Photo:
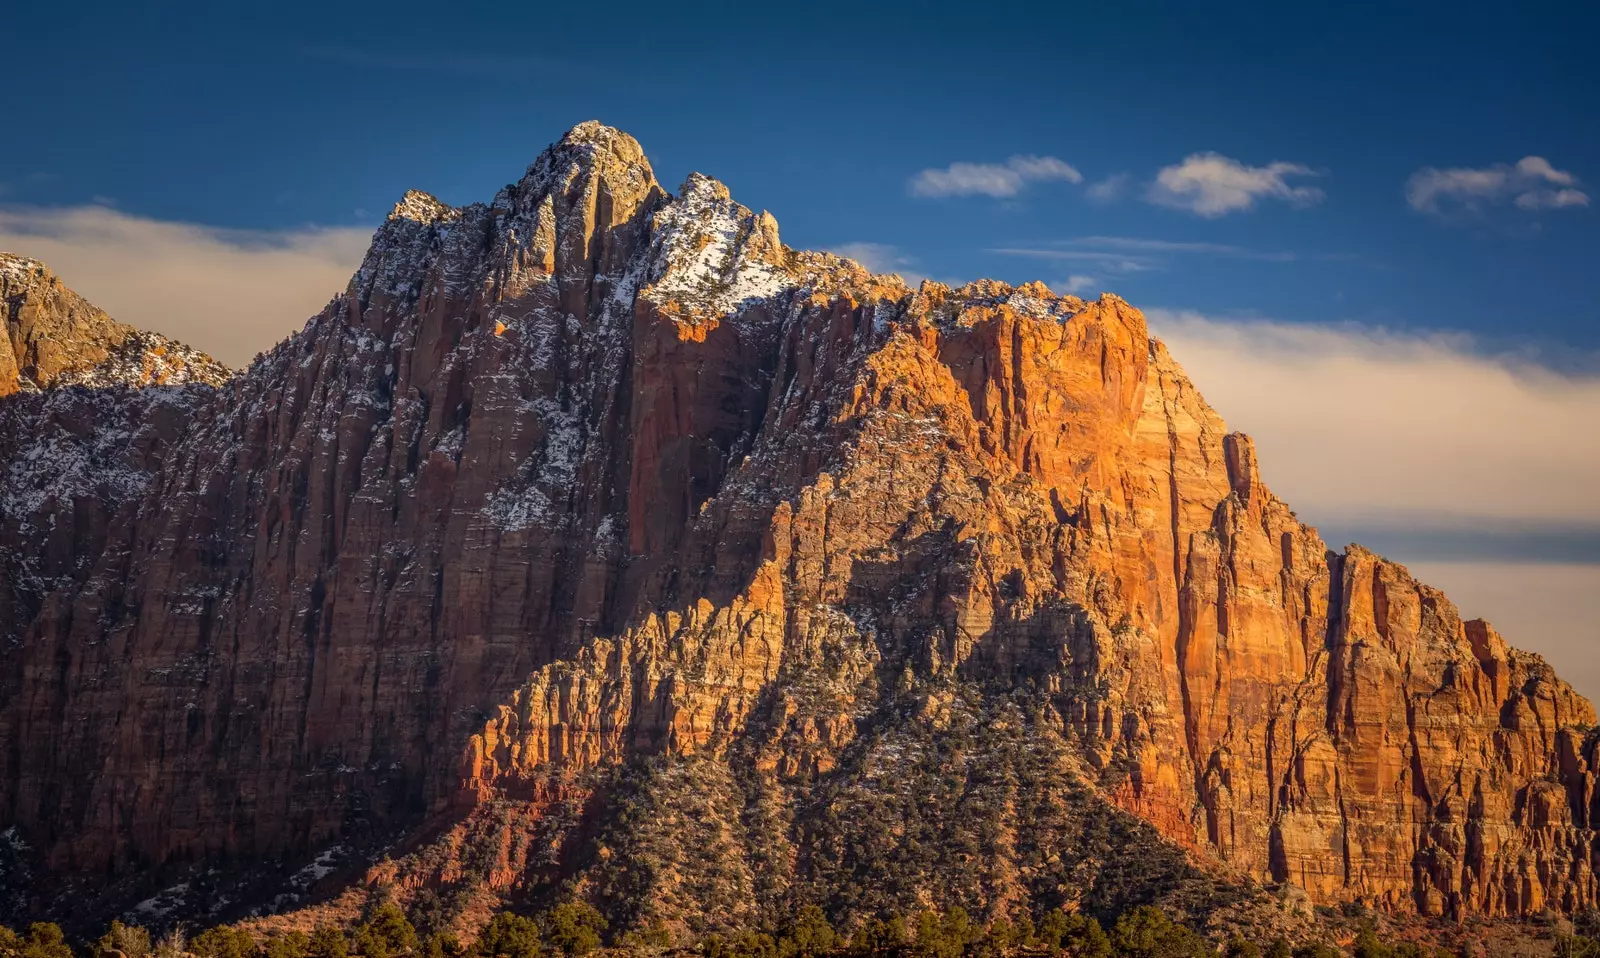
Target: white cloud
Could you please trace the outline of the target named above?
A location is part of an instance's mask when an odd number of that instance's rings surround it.
[[[1068,293],[1079,294],[1092,290],[1096,283],[1095,278],[1087,275],[1073,274],[1057,284],[1050,284],[1053,288]]]
[[[1064,262],[1089,264],[1094,268],[1115,272],[1143,272],[1160,268],[1160,264],[1152,258],[1116,251],[1057,248],[1028,248],[1005,247],[991,248],[987,252],[1005,255]]]
[[[152,220],[100,206],[61,208],[0,207],[0,249],[43,260],[69,286],[122,322],[163,333],[206,352],[231,365],[242,365],[301,325],[346,285],[371,239],[370,228],[245,231]]]
[[[827,251],[853,260],[869,271],[877,274],[896,273],[910,285],[917,285],[927,276],[917,268],[917,260],[894,245],[870,242],[849,242],[831,248]]]
[[[1056,157],[1048,156],[1017,155],[1002,164],[953,163],[944,169],[925,169],[911,179],[908,187],[913,195],[928,197],[983,195],[999,198],[1015,196],[1030,183],[1044,181],[1062,181],[1078,184],[1084,179],[1077,169]]]
[[[1350,537],[1376,545],[1422,580],[1445,591],[1467,617],[1486,617],[1512,644],[1545,655],[1583,694],[1600,695],[1600,662],[1594,655],[1600,627],[1600,566],[1588,561],[1533,561],[1540,536],[1593,556],[1600,523],[1600,442],[1595,442],[1593,422],[1600,417],[1600,377],[1569,377],[1526,362],[1478,354],[1464,337],[1407,334],[1356,326],[1312,326],[1206,317],[1197,313],[1150,310],[1149,323],[1231,427],[1251,433],[1256,442],[1264,481],[1309,523],[1323,526],[1336,549]],[[1449,544],[1481,537],[1470,553]],[[1459,561],[1462,554],[1478,554],[1482,561]],[[1496,555],[1496,537],[1509,546]]]
[[[1117,173],[1095,182],[1086,188],[1085,194],[1090,200],[1098,202],[1111,202],[1121,198],[1131,184],[1133,177],[1128,173]]]
[[[1193,153],[1178,164],[1162,168],[1145,196],[1153,204],[1189,211],[1208,218],[1251,209],[1258,198],[1282,200],[1296,206],[1308,206],[1320,201],[1324,194],[1316,188],[1290,185],[1287,177],[1315,175],[1309,167],[1294,163],[1274,162],[1262,167],[1251,167],[1215,152]]]
[[[1230,425],[1256,437],[1265,481],[1312,523],[1404,519],[1445,525],[1469,517],[1578,525],[1600,523],[1600,442],[1594,441],[1594,421],[1600,417],[1600,377],[1569,377],[1521,360],[1478,354],[1464,337],[1400,333],[1358,326],[1322,326],[1213,318],[1190,312],[1150,310],[1149,323]]]
[[[1455,209],[1476,211],[1485,206],[1512,201],[1519,209],[1537,210],[1587,206],[1591,198],[1576,187],[1580,181],[1572,173],[1556,169],[1545,158],[1529,155],[1513,164],[1496,164],[1481,168],[1421,169],[1412,174],[1406,185],[1407,202],[1418,211],[1441,215]]]

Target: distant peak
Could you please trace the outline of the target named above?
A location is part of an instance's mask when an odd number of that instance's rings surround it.
[[[395,205],[387,218],[390,222],[400,218],[426,224],[431,224],[454,218],[459,212],[428,193],[414,189],[407,191]]]
[[[0,273],[8,279],[16,280],[33,279],[45,279],[54,276],[45,264],[38,260],[12,253],[0,251]]]
[[[539,196],[556,183],[599,176],[616,183],[630,182],[642,191],[656,185],[654,173],[640,143],[627,133],[592,120],[575,125],[560,140],[543,151],[528,168],[523,179],[512,191],[525,197]]]
[[[691,172],[680,188],[680,196],[686,199],[692,196],[705,197],[725,201],[731,201],[731,194],[726,185],[714,178],[698,172]]]

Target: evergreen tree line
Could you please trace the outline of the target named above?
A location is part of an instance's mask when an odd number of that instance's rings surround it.
[[[1154,906],[1140,906],[1122,914],[1108,930],[1093,918],[1055,908],[1036,922],[1026,916],[980,924],[960,908],[868,920],[846,935],[835,929],[818,906],[806,906],[774,929],[708,936],[690,946],[679,943],[663,925],[606,939],[607,921],[587,903],[562,904],[534,918],[507,911],[496,915],[469,946],[443,930],[421,935],[399,906],[386,901],[351,930],[323,924],[308,934],[296,931],[260,939],[238,927],[221,925],[188,937],[178,928],[155,940],[145,928],[113,921],[108,931],[83,951],[73,949],[55,923],[34,923],[20,934],[0,926],[0,958],[413,958],[576,958],[609,944],[632,951],[674,950],[707,958],[1000,958],[1012,955],[1048,955],[1072,958],[1218,958],[1345,958],[1347,952],[1326,942],[1292,945],[1282,937],[1262,943],[1237,936],[1220,947]],[[1388,944],[1370,927],[1360,932],[1347,953],[1353,958],[1445,958],[1449,952],[1409,942]],[[1600,958],[1600,941],[1580,936],[1560,936],[1554,944],[1554,958]]]

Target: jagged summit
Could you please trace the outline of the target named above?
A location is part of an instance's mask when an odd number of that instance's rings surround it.
[[[205,354],[159,335],[119,323],[69,289],[41,261],[0,251],[0,316],[4,321],[4,336],[0,338],[0,396],[67,385],[106,386],[176,385],[192,382],[219,385],[232,374],[225,366]]]
[[[1218,930],[1260,914],[1302,938],[1317,919],[1306,903],[1352,902],[1429,915],[1525,915],[1600,905],[1600,742],[1592,706],[1536,658],[1518,652],[1402,568],[1357,547],[1336,552],[1269,491],[1249,439],[1229,429],[1122,298],[1059,296],[1041,283],[906,284],[838,256],[785,247],[775,222],[698,173],[667,193],[630,136],[583,123],[490,202],[450,208],[419,192],[402,199],[347,288],[301,331],[218,391],[162,405],[163,391],[61,391],[0,401],[0,473],[0,711],[0,831],[25,847],[31,878],[0,893],[44,913],[159,902],[172,918],[293,909],[280,923],[345,920],[379,897],[447,910],[438,920],[470,936],[495,907],[577,897],[602,908],[618,933],[664,925],[685,937],[756,926],[797,902],[824,902],[836,923],[954,903],[985,917],[1062,906],[1097,914],[1156,900]]]

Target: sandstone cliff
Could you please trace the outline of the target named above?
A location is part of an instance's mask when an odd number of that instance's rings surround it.
[[[696,174],[671,195],[626,134],[584,123],[487,204],[455,209],[415,192],[398,203],[349,286],[299,332],[214,392],[15,397],[0,407],[0,522],[13,566],[35,571],[9,602],[8,667],[0,678],[0,817],[36,908],[70,887],[125,904],[175,882],[150,908],[216,909],[220,897],[281,908],[354,878],[446,902],[460,916],[502,899],[583,893],[625,924],[735,925],[797,902],[818,902],[844,917],[944,900],[991,913],[1020,904],[1260,903],[1263,888],[1431,914],[1511,915],[1597,904],[1594,709],[1549,670],[1395,565],[1357,547],[1335,552],[1264,487],[1249,438],[1228,431],[1132,306],[992,282],[912,288],[837,257],[785,248],[773,217],[740,207],[718,182]],[[113,490],[50,480],[47,443],[86,445],[136,476]],[[107,441],[86,422],[129,422]]]

